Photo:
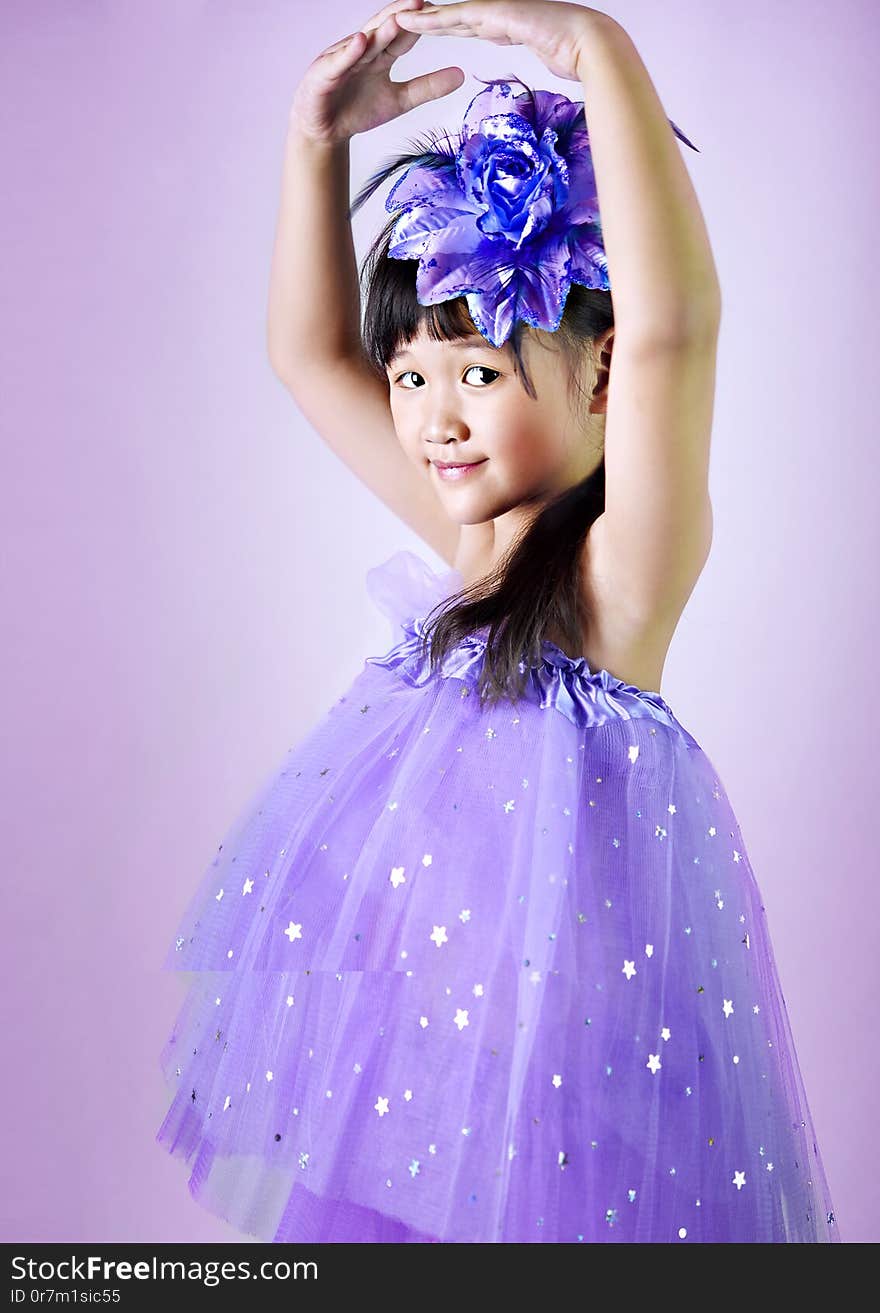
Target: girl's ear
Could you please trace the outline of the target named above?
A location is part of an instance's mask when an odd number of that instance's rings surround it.
[[[610,367],[610,359],[613,349],[615,329],[613,325],[600,334],[596,341],[596,346],[597,358],[601,360],[602,354],[607,353],[608,359],[605,363]]]
[[[612,325],[594,340],[593,351],[595,378],[591,394],[590,413],[607,413],[608,392],[614,337],[614,329]]]

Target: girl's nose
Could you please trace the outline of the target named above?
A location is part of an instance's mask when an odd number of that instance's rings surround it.
[[[469,430],[463,419],[448,407],[436,409],[426,417],[423,429],[423,437],[426,442],[440,444],[456,440],[460,440],[468,436]]]

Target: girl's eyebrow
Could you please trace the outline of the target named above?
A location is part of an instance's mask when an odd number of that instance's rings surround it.
[[[445,343],[455,349],[464,349],[474,345],[480,345],[488,350],[494,350],[491,345],[482,335],[476,334],[471,334],[464,338],[449,341]],[[388,363],[390,364],[402,356],[410,352],[410,348],[406,346],[402,346],[389,357]]]

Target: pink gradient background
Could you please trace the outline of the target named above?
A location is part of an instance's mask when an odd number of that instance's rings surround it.
[[[365,570],[405,546],[443,564],[348,472],[305,422],[267,364],[264,321],[286,117],[295,86],[310,59],[373,12],[362,4],[248,3],[7,3],[0,19],[4,183],[2,340],[5,900],[2,1240],[166,1242],[241,1238],[189,1200],[182,1166],[153,1144],[166,1101],[157,1061],[182,991],[159,962],[191,890],[244,801],[389,637],[365,590]],[[670,650],[662,692],[718,766],[740,819],[762,890],[807,1089],[844,1241],[877,1240],[877,733],[877,391],[878,9],[871,2],[779,4],[628,1],[609,11],[633,36],[669,114],[703,153],[681,149],[706,213],[725,297],[712,458],[715,546]],[[426,37],[394,67],[395,81],[448,64],[483,77],[513,74],[580,99],[525,50]],[[387,155],[427,126],[455,124],[479,85],[470,78],[458,91],[352,143],[352,189]],[[359,255],[380,221],[378,197],[354,221]]]

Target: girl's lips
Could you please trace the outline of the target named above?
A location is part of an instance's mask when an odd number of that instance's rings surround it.
[[[449,465],[445,466],[432,461],[432,464],[439,477],[445,481],[456,481],[470,476],[484,464],[488,458],[467,464]]]

